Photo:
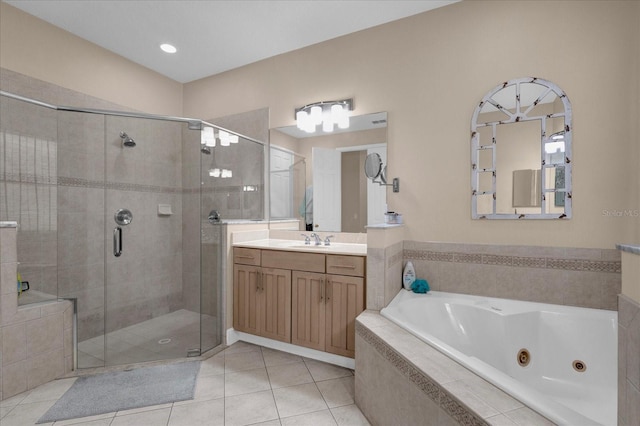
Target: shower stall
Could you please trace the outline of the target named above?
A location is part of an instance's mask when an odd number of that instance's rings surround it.
[[[223,344],[224,277],[226,226],[223,221],[209,219],[211,211],[222,212],[222,218],[264,218],[263,186],[265,144],[200,120],[55,106],[0,91],[0,220],[18,221],[19,304],[41,303],[61,298],[74,299],[77,305],[76,368],[100,367],[198,355]]]

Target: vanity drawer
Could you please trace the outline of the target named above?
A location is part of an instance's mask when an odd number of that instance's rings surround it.
[[[360,256],[329,255],[326,256],[326,273],[329,274],[345,275],[350,276],[365,276],[365,258]]]
[[[266,250],[262,250],[262,267],[285,269],[303,271],[323,273],[325,272],[325,255],[316,253],[306,253],[286,251]]]
[[[235,247],[233,253],[233,263],[260,266],[261,264],[261,250],[248,248]]]

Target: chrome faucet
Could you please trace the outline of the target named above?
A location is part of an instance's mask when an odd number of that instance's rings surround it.
[[[321,239],[319,235],[315,233],[311,233],[310,236],[315,238],[315,245],[319,246],[319,245],[323,244],[322,243]]]
[[[326,246],[330,246],[330,238],[334,238],[334,235],[330,235],[325,238],[324,245]]]
[[[305,245],[310,245],[310,238],[309,236],[305,234],[301,234],[305,239]]]

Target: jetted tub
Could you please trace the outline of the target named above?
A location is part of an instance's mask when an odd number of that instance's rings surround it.
[[[416,294],[402,289],[388,306],[380,311],[382,315],[466,367],[539,413],[558,424],[583,426],[590,425],[615,425],[617,421],[617,311],[612,311],[564,306],[432,291],[427,294]]]

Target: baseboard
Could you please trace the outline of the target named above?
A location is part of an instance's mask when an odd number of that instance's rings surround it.
[[[293,354],[320,361],[355,370],[355,360],[350,358],[299,346],[274,340],[234,330],[233,328],[228,328],[226,334],[226,341],[229,346],[238,341],[242,341]]]

